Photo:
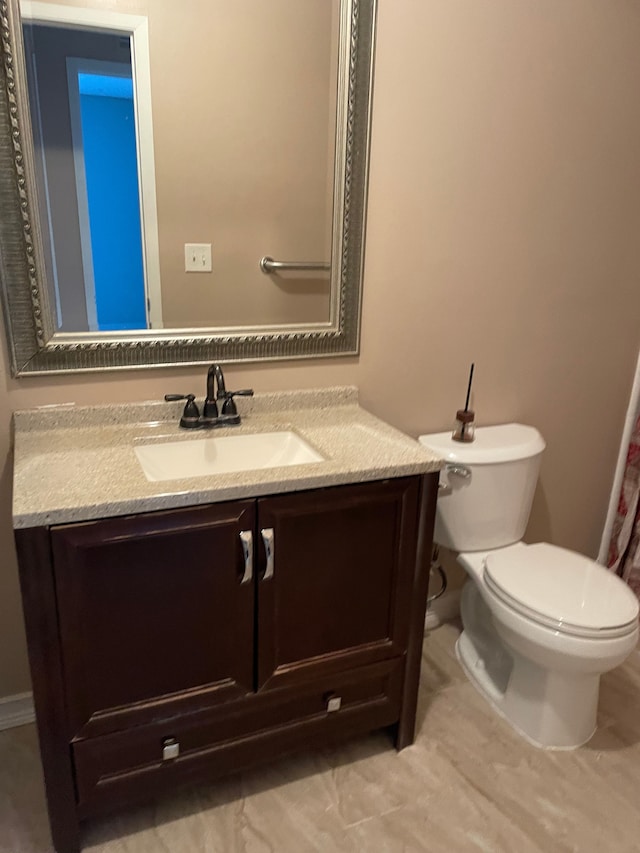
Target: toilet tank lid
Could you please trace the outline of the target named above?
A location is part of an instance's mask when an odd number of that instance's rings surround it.
[[[476,428],[474,442],[464,443],[453,440],[451,431],[419,436],[419,442],[441,456],[447,461],[479,465],[513,461],[529,458],[540,454],[546,446],[541,434],[533,427],[515,423]]]

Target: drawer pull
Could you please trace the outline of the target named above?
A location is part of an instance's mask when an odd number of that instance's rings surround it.
[[[334,694],[330,694],[327,698],[326,704],[326,708],[327,712],[335,712],[339,710],[341,706],[341,697]]]
[[[244,559],[244,572],[241,581],[241,585],[251,581],[253,576],[253,552],[252,531],[246,530],[239,533],[242,546]]]
[[[175,737],[167,737],[162,742],[162,760],[164,761],[178,758],[180,750],[179,743]]]
[[[267,528],[265,529],[261,529],[261,533],[264,545],[266,557],[266,568],[263,580],[266,580],[272,578],[274,574],[274,561],[275,557],[274,548],[274,532],[273,528]]]

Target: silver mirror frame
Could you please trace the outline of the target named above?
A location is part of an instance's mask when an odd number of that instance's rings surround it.
[[[0,226],[0,286],[13,376],[173,366],[217,361],[232,362],[311,358],[358,354],[359,350],[362,276],[368,174],[376,0],[341,0],[341,18],[333,224],[331,321],[307,326],[193,329],[99,334],[91,333],[55,334],[43,278],[43,252],[35,213],[37,202],[20,17],[17,0],[0,0]]]

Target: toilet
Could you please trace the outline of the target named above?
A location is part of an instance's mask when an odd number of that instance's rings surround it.
[[[456,644],[456,654],[469,680],[515,729],[537,747],[572,750],[588,741],[595,731],[600,675],[623,663],[638,641],[638,599],[620,578],[583,555],[545,543],[526,544],[521,541],[528,521],[545,442],[534,427],[514,424],[477,428],[473,443],[453,442],[450,432],[419,436],[419,441],[446,460],[440,478],[434,538],[437,544],[459,553],[457,559],[469,575],[461,596],[462,632]]]

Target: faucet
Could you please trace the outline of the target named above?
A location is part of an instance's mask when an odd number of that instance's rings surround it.
[[[223,372],[219,363],[212,363],[209,368],[207,374],[206,396],[201,416],[196,404],[194,395],[169,394],[165,395],[165,401],[188,400],[180,423],[181,427],[189,429],[197,429],[236,425],[240,423],[240,417],[234,400],[235,396],[253,396],[253,389],[244,389],[236,391],[227,391]],[[222,401],[221,412],[218,411],[218,401]]]
[[[221,366],[217,363],[212,363],[208,370],[207,377],[207,383],[206,398],[204,402],[202,418],[207,419],[217,419],[219,416],[217,404],[218,399],[226,399],[227,394],[223,372]],[[214,389],[217,383],[217,393]]]

